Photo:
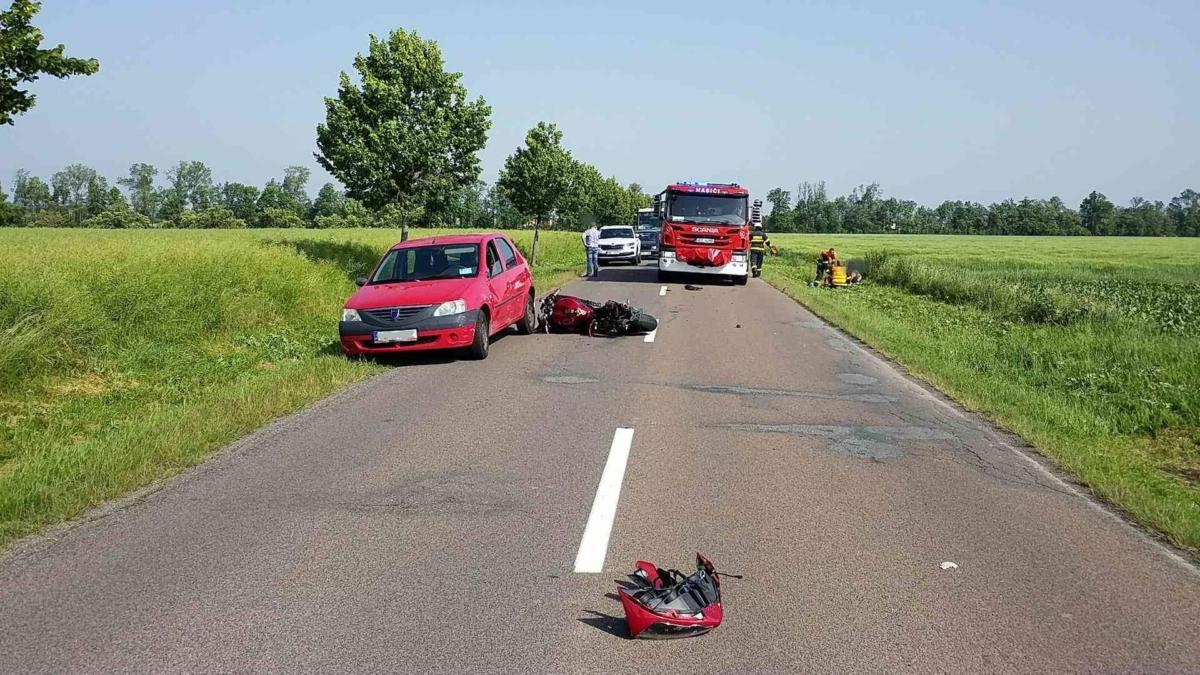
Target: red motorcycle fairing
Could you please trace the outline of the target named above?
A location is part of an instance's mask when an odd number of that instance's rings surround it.
[[[591,321],[594,315],[594,309],[592,305],[580,298],[572,296],[558,296],[554,301],[551,317],[551,324],[566,329],[582,329]]]
[[[720,580],[710,561],[697,553],[697,573],[687,577],[676,570],[664,570],[647,561],[637,561],[634,573],[630,575],[636,585],[630,589],[619,587],[618,594],[624,610],[631,637],[681,637],[702,634],[720,625],[723,618],[720,591]]]

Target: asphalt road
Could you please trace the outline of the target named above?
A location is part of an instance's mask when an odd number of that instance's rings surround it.
[[[95,671],[517,672],[982,671],[1200,671],[1200,573],[1083,497],[1012,447],[1012,440],[934,396],[758,280],[749,286],[661,287],[646,268],[605,268],[601,280],[574,283],[566,290],[596,299],[626,299],[661,317],[655,340],[509,335],[497,341],[487,362],[411,361],[265,429],[155,492],[47,539],[24,544],[0,562],[0,672]],[[674,567],[688,566],[697,550],[746,579],[725,581],[725,625],[704,637],[671,641],[627,640],[615,582],[641,557]],[[575,559],[617,428],[634,432],[601,574],[575,573]]]

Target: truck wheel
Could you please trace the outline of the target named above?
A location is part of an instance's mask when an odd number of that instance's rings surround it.
[[[671,273],[659,269],[657,277],[659,283],[669,283],[673,281]]]
[[[483,310],[479,310],[478,316],[475,328],[475,336],[472,344],[468,349],[468,353],[471,358],[477,360],[482,360],[487,358],[489,349],[490,337],[490,323],[487,315]]]

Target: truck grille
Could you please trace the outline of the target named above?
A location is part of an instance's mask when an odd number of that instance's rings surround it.
[[[716,248],[726,248],[732,244],[732,237],[716,234],[701,234],[680,232],[679,235],[679,244],[687,246],[710,246]],[[698,243],[696,239],[710,239],[714,243]]]
[[[409,306],[363,310],[362,313],[381,323],[385,323],[402,322],[415,316],[430,306],[428,304],[423,306]],[[393,320],[393,310],[396,314]]]

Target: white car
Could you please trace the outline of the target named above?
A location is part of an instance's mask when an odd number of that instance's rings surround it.
[[[600,228],[598,261],[601,265],[613,262],[627,262],[636,265],[640,263],[641,257],[641,242],[632,226],[605,226]]]

